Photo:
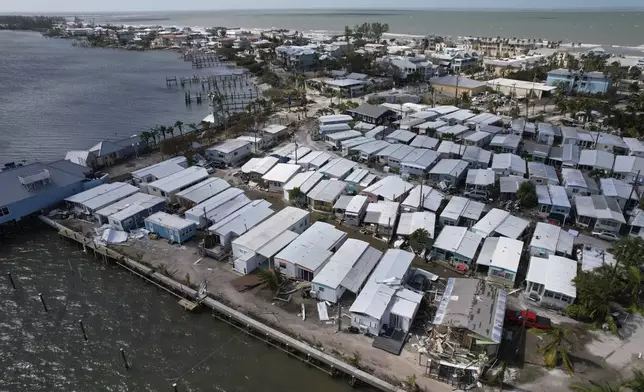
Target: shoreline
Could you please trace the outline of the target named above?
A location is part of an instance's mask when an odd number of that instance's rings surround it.
[[[350,385],[355,386],[356,379],[370,387],[385,392],[404,392],[405,390],[395,385],[404,385],[404,375],[377,372],[375,366],[366,366],[361,361],[357,368],[346,361],[347,356],[341,354],[340,348],[326,345],[322,336],[307,329],[303,322],[299,331],[282,324],[276,313],[279,308],[270,313],[264,313],[251,310],[250,305],[225,295],[221,291],[213,292],[209,291],[207,297],[201,301],[213,310],[213,316],[274,347],[286,352],[300,360],[309,366],[313,366],[333,377],[342,374],[348,375]],[[133,273],[178,297],[186,297],[196,302],[198,293],[182,279],[168,276],[159,271],[159,266],[163,264],[162,271],[167,271],[168,265],[163,263],[169,260],[158,260],[158,265],[142,260],[135,260],[125,252],[95,243],[81,232],[56,220],[41,215],[37,218],[49,227],[57,230],[61,238],[65,238],[81,246],[89,252],[93,250],[96,257],[102,257],[105,262],[109,259],[127,271]],[[447,388],[447,385],[431,378],[419,377],[417,382],[420,386],[424,380]],[[426,390],[441,392],[444,390],[434,385],[425,385]],[[346,333],[338,332],[338,337],[346,336]],[[328,370],[321,368],[319,364],[328,366]],[[275,342],[281,343],[283,347],[276,347]],[[298,349],[302,356],[294,354]],[[275,320],[268,317],[275,316]],[[215,286],[208,284],[209,288]]]

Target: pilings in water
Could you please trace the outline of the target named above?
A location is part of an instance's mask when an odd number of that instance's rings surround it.
[[[174,85],[174,86],[178,86],[178,82],[176,77],[166,77],[166,86],[170,87]]]
[[[188,106],[192,104],[193,98],[199,106],[202,104],[202,93],[199,92],[195,93],[194,98],[191,94],[189,90],[188,92],[185,92],[185,104]]]
[[[322,371],[334,377],[345,375],[350,379],[350,384],[354,386],[358,383],[363,383],[381,391],[390,392],[404,392],[403,390],[366,372],[352,366],[303,342],[289,336],[233,309],[209,296],[198,302],[203,306],[211,307],[214,317],[235,327],[247,334],[263,341],[268,345],[279,349],[288,355]],[[179,298],[197,300],[198,292],[140,263],[104,246],[96,244],[90,239],[44,216],[40,216],[40,220],[59,231],[60,236],[74,241],[85,247],[104,260],[111,260],[135,275],[153,284],[167,292]],[[130,366],[123,350],[120,351],[126,368]]]

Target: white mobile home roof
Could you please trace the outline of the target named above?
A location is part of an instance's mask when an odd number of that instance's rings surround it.
[[[402,161],[402,165],[409,167],[413,167],[421,169],[426,170],[434,164],[439,158],[439,153],[435,151],[427,149],[420,148],[416,148],[413,152],[406,156]]]
[[[207,170],[201,167],[193,166],[164,178],[148,184],[148,187],[156,188],[167,193],[172,193],[182,188],[209,177]]]
[[[359,184],[364,178],[366,176],[370,173],[368,169],[357,169],[354,171],[346,177],[345,181],[348,183]]]
[[[519,156],[514,154],[508,153],[503,153],[501,154],[494,154],[492,160],[492,168],[502,170],[509,169],[515,172],[526,174],[526,162]]]
[[[226,154],[233,152],[250,144],[250,142],[246,140],[230,139],[214,147],[208,148],[208,150],[212,150],[220,152]]]
[[[459,196],[452,196],[449,202],[443,211],[440,216],[456,221],[463,217],[474,220],[478,220],[485,207],[485,204]]]
[[[428,211],[423,211],[421,212],[401,213],[400,219],[397,230],[397,234],[403,236],[408,236],[418,229],[423,229],[427,230],[430,239],[434,239],[435,227],[435,214]]]
[[[410,146],[418,148],[422,148],[435,150],[440,140],[424,135],[418,135],[411,141]]]
[[[220,178],[213,177],[207,179],[192,186],[178,193],[177,192],[177,197],[188,200],[196,204],[198,204],[212,197],[229,188],[230,186],[226,181]]]
[[[399,207],[399,203],[385,201],[381,201],[377,203],[369,203],[366,210],[366,214],[364,220],[365,223],[377,224],[384,227],[392,227],[395,225]]]
[[[458,125],[449,126],[445,126],[437,129],[436,132],[437,135],[444,135],[451,134],[455,136],[458,136],[470,130],[468,127],[463,125],[457,124]]]
[[[281,157],[285,158],[290,154],[296,149],[296,144],[294,143],[290,143],[283,146],[275,149],[270,155],[273,156]]]
[[[469,169],[467,175],[466,184],[470,184],[482,186],[486,186],[493,185],[495,181],[495,172],[490,169]]]
[[[337,158],[331,160],[325,165],[320,168],[319,172],[323,173],[330,177],[335,178],[342,178],[348,175],[358,164],[348,159],[341,158]]]
[[[441,203],[445,196],[443,193],[429,186],[422,186],[422,194],[423,208],[435,212],[439,209]],[[402,203],[402,208],[408,207],[418,209],[421,205],[421,186],[419,185],[414,187]]]
[[[265,174],[275,165],[279,162],[279,158],[271,156],[260,158],[252,158],[240,168],[243,173],[257,173],[261,175]]]
[[[297,172],[301,170],[301,166],[294,164],[282,163],[278,163],[267,173],[261,178],[265,181],[271,181],[275,182],[284,183],[288,182]]]
[[[257,251],[285,231],[296,222],[308,216],[309,212],[304,210],[289,206],[275,214],[246,233],[235,240],[234,243],[240,246],[243,246],[253,251]]]
[[[528,281],[545,285],[546,290],[563,294],[576,299],[576,289],[572,281],[577,276],[577,261],[558,256],[551,255],[547,258],[531,257],[526,279]]]
[[[272,124],[268,126],[267,126],[262,129],[262,132],[268,133],[274,135],[279,133],[285,130],[287,127],[282,125],[276,124]]]
[[[274,211],[270,209],[271,205],[270,203],[264,200],[254,200],[227,217],[214,224],[208,229],[211,233],[215,233],[221,235],[225,235],[229,233],[233,233],[237,236],[241,236],[256,225],[273,214]]]
[[[196,224],[192,221],[188,220],[178,217],[180,216],[173,215],[163,212],[158,212],[146,218],[145,221],[149,221],[155,224],[168,228],[176,229],[181,230]]]
[[[333,157],[329,153],[322,151],[313,151],[308,154],[300,159],[298,156],[298,164],[303,165],[307,164],[315,167],[319,167],[323,165]]]
[[[458,177],[466,170],[469,164],[466,161],[458,159],[442,159],[430,170],[430,174],[444,175],[448,175]]]
[[[591,166],[600,169],[608,170],[612,170],[614,162],[615,156],[611,153],[606,151],[594,150],[582,150],[579,157],[579,165],[584,166]]]
[[[198,220],[198,218],[219,207],[225,203],[243,194],[243,190],[236,188],[228,188],[223,191],[208,199],[188,210],[185,213],[186,218],[191,219]]]
[[[530,246],[544,249],[554,253],[558,251],[566,254],[571,255],[573,246],[574,238],[566,231],[557,226],[542,222],[537,222],[530,244]]]
[[[145,209],[150,208],[165,200],[164,198],[143,193],[135,193],[130,196],[116,202],[95,212],[97,213],[95,214],[107,217],[117,213],[131,206],[141,206]]]
[[[466,227],[450,226],[445,226],[438,236],[434,244],[434,247],[450,252],[455,253],[470,259],[474,259],[479,245],[483,239],[480,235],[470,231]]]
[[[455,112],[453,112],[442,117],[441,118],[441,119],[446,120],[452,120],[461,122],[465,122],[467,120],[476,116],[472,111],[466,109],[462,109]]]
[[[526,220],[513,215],[509,215],[495,230],[495,233],[513,239],[519,238],[529,225],[529,221]]]
[[[311,171],[302,172],[298,173],[285,184],[283,188],[285,191],[289,191],[297,187],[302,191],[301,187],[302,187],[303,183],[313,176],[317,172]],[[320,181],[323,176],[319,174]]]
[[[608,198],[603,195],[593,195],[589,196],[576,196],[573,200],[575,207],[578,216],[583,216],[601,219],[610,219],[625,224],[626,222],[618,202],[612,198]]]
[[[354,196],[347,195],[343,195],[338,198],[338,199],[334,205],[333,204],[333,209],[336,210],[341,210],[346,211],[346,209],[349,204],[353,198]]]
[[[423,123],[416,126],[419,130],[424,130],[431,129],[435,130],[442,127],[447,125],[447,122],[439,120],[434,120],[436,121],[428,121]]]
[[[344,243],[315,277],[312,283],[334,289],[342,286],[353,293],[357,293],[375,266],[382,255],[382,252],[372,247],[366,242],[354,239],[347,239]]]
[[[637,190],[633,190],[633,186],[623,181],[612,178],[601,178],[600,181],[600,185],[603,195],[609,197],[618,197],[623,199],[627,199],[639,200],[638,194]]]
[[[178,156],[180,157],[175,157],[162,162],[134,171],[131,173],[134,178],[144,178],[151,175],[157,179],[160,179],[168,176],[180,171],[184,169],[183,165],[187,165],[187,159],[182,156]]]
[[[362,137],[358,137],[341,141],[341,145],[343,149],[345,148],[349,150],[353,150],[354,148],[366,143],[375,141],[375,139],[374,138],[361,136]]]
[[[413,187],[413,185],[396,176],[391,175],[386,177],[366,188],[360,193],[365,194],[371,194],[383,199],[386,200],[392,201],[410,191]]]
[[[431,108],[431,110],[442,115],[448,114],[460,110],[458,107],[450,105],[442,105],[444,106],[440,106]]]
[[[480,220],[472,227],[472,231],[477,233],[484,237],[490,236],[501,224],[505,219],[510,216],[510,212],[496,208],[493,208]]]
[[[227,201],[216,207],[206,212],[205,217],[213,223],[216,223],[229,216],[243,207],[250,204],[251,200],[244,194],[240,194],[232,199]],[[186,214],[186,218],[189,219],[187,215]]]
[[[66,201],[84,206],[86,208],[93,211],[101,209],[122,199],[139,192],[138,188],[129,184],[118,182],[100,185],[96,187],[77,194],[65,199]]]
[[[365,314],[378,319],[382,317],[400,284],[400,282],[409,268],[414,257],[412,253],[396,249],[389,249],[381,259],[368,281],[350,308],[350,312]]]
[[[322,135],[326,135],[338,132],[346,131],[351,129],[349,125],[345,123],[336,123],[338,124],[320,125],[319,130],[319,134]]]
[[[559,185],[559,180],[555,169],[553,166],[547,165],[541,162],[529,161],[528,164],[528,169],[529,177],[534,177],[543,178],[547,179],[549,184],[555,185]]]
[[[136,203],[130,205],[115,213],[114,213],[108,217],[115,221],[122,221],[135,215],[141,212],[160,204],[165,203],[165,199],[162,197],[147,195],[151,197],[145,201],[140,201]]]
[[[269,259],[273,257],[287,246],[297,238],[298,234],[292,231],[288,230],[282,232],[278,235],[269,241],[268,243],[257,250],[257,253]]]
[[[388,155],[388,158],[391,159],[401,161],[415,150],[415,148],[404,144],[400,144],[401,147],[394,150]],[[380,152],[382,153],[384,150]],[[378,154],[379,156],[382,154]]]
[[[405,144],[409,144],[412,139],[417,135],[412,132],[407,130],[399,129],[386,136],[385,140],[389,141],[392,140],[401,142]]]
[[[343,241],[347,237],[347,233],[336,229],[333,225],[323,222],[318,221],[312,225],[285,248],[274,257],[277,259],[281,259],[313,272],[317,271],[333,254],[330,250],[339,242]]]
[[[348,115],[326,115],[324,116],[319,116],[318,120],[320,124],[332,123],[345,122],[347,123],[354,120],[352,117]]]
[[[322,180],[309,192],[307,194],[307,198],[317,201],[325,202],[329,203],[334,202],[335,198],[337,197],[345,191],[347,185],[344,181],[334,180]]]
[[[499,268],[512,272],[517,272],[523,248],[523,242],[518,240],[505,237],[490,237],[486,238],[477,261],[478,264]]]
[[[294,151],[292,152],[286,157],[292,161],[288,163],[295,163],[296,157],[298,162],[302,158],[306,157],[312,150],[311,148],[305,146],[299,147]]]
[[[326,139],[334,141],[343,141],[363,136],[362,135],[362,133],[358,131],[354,130],[347,130],[326,135]]]
[[[350,196],[349,196],[351,199],[347,205],[345,211],[351,213],[359,213],[367,202],[367,197],[362,195],[356,195],[352,197]]]

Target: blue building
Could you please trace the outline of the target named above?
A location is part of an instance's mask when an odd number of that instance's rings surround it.
[[[151,232],[157,233],[160,236],[173,242],[182,243],[196,235],[196,223],[164,212],[158,212],[145,219],[145,228]]]
[[[566,92],[571,92],[592,94],[605,93],[611,87],[612,83],[611,75],[600,72],[595,72],[571,71],[563,68],[550,71],[548,74],[546,82],[549,86],[562,86]]]
[[[318,54],[316,50],[306,46],[278,46],[275,50],[277,57],[282,66],[288,69],[296,69],[298,70],[307,69],[318,63]]]
[[[48,163],[35,163],[18,167],[6,169],[0,172],[0,224],[15,221],[19,221],[23,218],[58,204],[68,197],[96,186],[107,180],[107,176],[102,179],[91,179],[88,175],[92,169],[64,160]]]

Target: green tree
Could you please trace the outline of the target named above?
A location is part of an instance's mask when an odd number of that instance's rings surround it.
[[[348,26],[345,26],[344,33],[345,41],[348,43],[350,40],[353,34],[353,33],[352,29]]]
[[[558,366],[560,362],[570,375],[574,374],[573,365],[569,357],[569,353],[573,343],[568,338],[569,330],[559,327],[555,327],[549,330],[532,329],[529,331],[543,336],[547,339],[547,343],[538,349],[538,353],[542,354],[545,365],[547,369],[551,370]]]
[[[624,382],[624,386],[628,387],[633,392],[644,392],[644,372],[640,369],[632,369],[633,375],[632,377]]]
[[[590,384],[574,383],[569,386],[569,389],[575,392],[620,392],[623,390],[621,385],[617,384],[618,385],[611,385],[607,382],[602,383],[598,383],[591,381],[588,383]]]
[[[419,228],[410,234],[409,239],[409,244],[416,254],[420,254],[426,249],[430,239],[430,236],[427,230],[423,228]]]
[[[278,294],[285,279],[280,269],[278,268],[272,268],[270,269],[259,269],[258,273],[257,273],[260,283],[271,290],[274,294]]]
[[[529,181],[524,181],[519,187],[516,193],[517,199],[523,207],[529,208],[536,207],[538,203],[538,200],[536,192],[536,188],[534,184]]]
[[[389,31],[389,27],[387,23],[386,23],[375,22],[370,24],[369,29],[369,37],[377,42],[379,42],[383,34],[388,32]]]
[[[180,133],[180,135],[183,135],[183,127],[184,123],[182,121],[178,120],[177,120],[174,125],[174,128],[178,129]]]
[[[299,187],[295,187],[289,191],[289,200],[290,200],[294,202],[298,200],[303,196],[304,196],[303,192],[301,191]]]

